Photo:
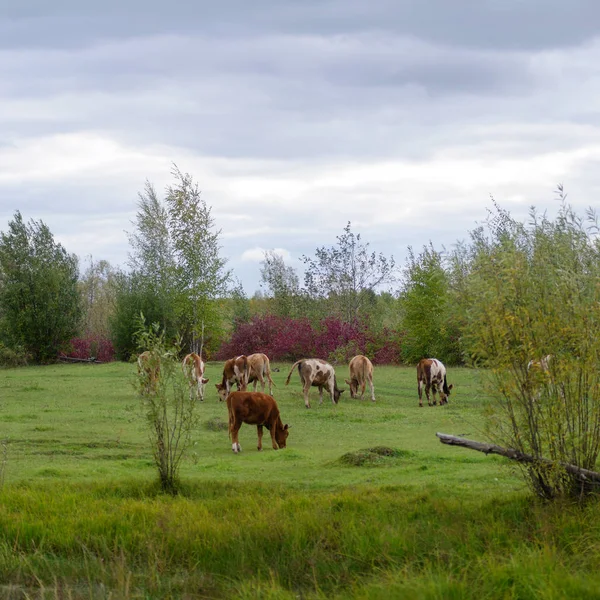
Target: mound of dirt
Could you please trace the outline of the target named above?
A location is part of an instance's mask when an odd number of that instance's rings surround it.
[[[345,465],[358,466],[371,466],[389,464],[391,460],[395,460],[403,458],[408,458],[414,455],[411,451],[396,449],[384,446],[377,446],[343,454],[338,461]]]

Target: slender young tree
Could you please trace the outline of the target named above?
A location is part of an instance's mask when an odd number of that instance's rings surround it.
[[[177,303],[180,323],[182,327],[188,334],[191,351],[199,352],[203,333],[207,330],[213,333],[221,329],[220,312],[217,305],[217,299],[226,293],[231,279],[231,272],[225,269],[226,260],[220,256],[219,238],[222,231],[215,229],[214,219],[211,214],[211,207],[206,204],[197,185],[189,174],[184,174],[174,165],[172,173],[176,183],[168,188],[165,202],[168,216],[168,227],[171,238],[176,267],[175,272],[178,297]]]
[[[121,340],[131,339],[133,332],[121,317],[129,321],[132,310],[140,310],[143,305],[145,314],[152,314],[152,322],[158,321],[165,332],[179,331],[189,343],[190,351],[199,351],[204,333],[213,347],[221,335],[223,310],[219,301],[226,294],[231,275],[225,268],[226,260],[220,256],[219,236],[210,208],[201,196],[197,185],[189,174],[184,174],[175,165],[172,172],[175,182],[167,187],[165,199],[161,202],[152,184],[146,183],[144,193],[139,194],[138,211],[134,222],[135,230],[129,236],[131,249],[129,263],[132,270],[129,277],[121,278],[122,290],[118,297],[123,306],[118,306],[114,330],[118,330]],[[126,355],[131,344],[127,342],[124,346]]]
[[[404,334],[402,352],[403,360],[408,363],[417,363],[421,358],[436,357],[452,365],[461,361],[458,343],[458,333],[450,318],[451,312],[450,278],[445,268],[441,252],[436,251],[431,243],[416,257],[413,250],[409,247],[400,299],[402,310],[402,327]]]
[[[85,336],[90,337],[95,336],[108,337],[110,332],[109,324],[115,308],[116,282],[116,272],[107,260],[94,261],[92,256],[88,256],[89,263],[80,280],[79,287],[82,299],[83,311],[82,329]]]
[[[337,312],[341,318],[348,322],[358,319],[369,297],[365,292],[375,291],[378,287],[395,282],[395,262],[393,256],[388,258],[381,253],[369,252],[369,243],[363,243],[360,234],[352,233],[350,221],[348,222],[342,235],[337,236],[338,243],[330,248],[322,247],[316,249],[314,258],[303,256],[302,260],[306,266],[305,277],[305,288],[312,298],[328,299],[331,303],[332,312]]]
[[[271,300],[272,312],[278,316],[287,317],[294,317],[298,316],[299,301],[301,295],[298,275],[294,268],[286,265],[282,256],[278,254],[273,250],[267,250],[264,254],[264,258],[261,264],[260,274],[261,276],[261,284],[267,291],[267,293]]]

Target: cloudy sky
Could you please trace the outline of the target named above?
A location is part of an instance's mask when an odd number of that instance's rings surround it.
[[[222,231],[223,252],[251,295],[257,287],[262,249],[278,248],[293,267],[302,253],[311,254],[317,246],[333,244],[348,220],[371,246],[403,262],[408,244],[418,248],[430,240],[439,248],[465,238],[490,207],[490,195],[516,216],[524,217],[532,204],[553,214],[557,207],[555,185],[562,181],[577,208],[598,205],[600,182],[600,3],[596,0],[237,0],[204,1],[108,0],[92,3],[79,0],[1,0],[0,5],[0,231],[18,208],[25,218],[43,219],[69,251],[125,266],[128,249],[127,236],[146,178],[161,191],[170,181],[171,163],[194,176]]]

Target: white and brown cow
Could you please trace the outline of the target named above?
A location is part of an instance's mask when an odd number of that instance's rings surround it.
[[[194,393],[196,393],[198,398],[203,402],[204,396],[204,385],[209,382],[209,379],[204,377],[205,368],[205,364],[197,353],[191,353],[186,355],[182,362],[182,368],[190,387],[190,399],[192,398]]]
[[[247,384],[254,383],[254,390],[255,392],[260,381],[262,392],[265,392],[265,378],[267,379],[269,386],[269,394],[272,395],[272,387],[274,383],[271,378],[270,361],[266,354],[260,353],[256,353],[248,356],[248,375]]]
[[[345,390],[337,388],[337,383],[333,366],[321,359],[316,359],[302,359],[295,362],[289,373],[285,385],[288,385],[294,368],[298,365],[298,370],[303,386],[304,400],[306,408],[310,408],[310,403],[308,398],[310,387],[315,386],[319,387],[320,400],[319,404],[323,403],[323,388],[327,389],[333,404],[337,404],[341,394]]]
[[[351,359],[349,364],[350,378],[344,381],[349,386],[351,398],[359,398],[358,390],[361,389],[360,399],[363,398],[367,382],[370,384],[371,399],[374,403],[375,399],[373,380],[373,366],[369,358],[363,355],[357,355]]]
[[[225,401],[230,392],[232,385],[236,384],[238,390],[246,391],[248,380],[248,361],[247,356],[243,355],[227,360],[224,365],[222,382],[215,385],[217,389],[220,401]]]
[[[440,400],[440,405],[447,404],[452,385],[448,386],[445,367],[442,362],[434,358],[421,359],[417,366],[418,393],[419,399],[419,406],[423,407],[422,398],[423,387],[424,387],[429,407],[432,405],[429,392],[432,391],[433,399],[433,405],[437,405],[436,393],[439,392]]]

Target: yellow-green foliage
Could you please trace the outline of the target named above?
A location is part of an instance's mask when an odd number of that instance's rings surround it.
[[[558,216],[553,222],[532,212],[529,225],[518,223],[500,209],[489,222],[487,230],[481,229],[475,233],[469,285],[472,302],[468,308],[467,344],[476,363],[491,368],[490,391],[495,399],[490,417],[490,433],[499,443],[532,455],[570,463],[594,470],[600,446],[600,248],[587,227],[594,223],[581,221],[564,203]],[[535,465],[528,470],[535,491],[548,498],[561,493],[578,494],[583,490],[559,468],[551,470]],[[548,368],[528,364],[549,355]]]

